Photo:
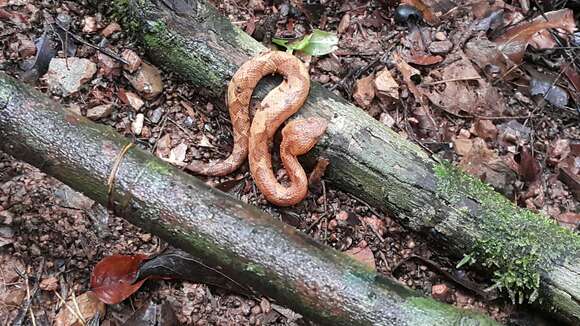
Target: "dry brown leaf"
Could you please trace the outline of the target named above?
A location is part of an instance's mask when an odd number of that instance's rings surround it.
[[[576,28],[573,16],[573,11],[570,9],[562,9],[560,10],[546,13],[545,16],[539,16],[530,22],[524,22],[515,27],[508,30],[493,41],[498,45],[498,49],[514,62],[519,63],[522,61],[526,48],[535,36],[538,43],[537,46],[549,46],[541,36],[536,36],[541,31],[551,28],[558,28],[572,33]]]
[[[356,81],[353,97],[355,101],[359,106],[363,108],[367,108],[372,102],[375,96],[374,83],[373,84],[374,78],[373,74],[368,76],[360,79]]]
[[[567,139],[557,139],[550,144],[548,151],[548,163],[554,166],[561,162],[562,160],[566,159],[571,152],[570,145],[570,141]]]
[[[438,55],[421,54],[415,53],[417,54],[410,55],[406,57],[406,60],[411,63],[419,65],[431,65],[439,63],[444,59],[442,56]]]
[[[531,153],[526,147],[523,147],[520,154],[519,169],[519,173],[523,180],[527,182],[532,182],[536,181],[539,177],[542,171],[541,165],[535,157]]]
[[[374,81],[374,85],[378,96],[382,99],[386,97],[394,99],[399,99],[399,86],[397,82],[392,75],[388,69],[384,69],[378,72]]]
[[[452,63],[441,70],[441,80],[429,88],[423,87],[421,90],[433,104],[453,114],[458,114],[465,112],[471,115],[480,116],[494,116],[501,115],[507,107],[497,89],[480,76],[471,63],[460,51],[461,59]]]
[[[396,66],[399,71],[403,77],[403,79],[409,90],[415,97],[415,100],[419,103],[424,106],[426,104],[422,92],[418,89],[414,80],[420,79],[421,75],[419,71],[411,66],[403,60],[402,56],[396,51],[393,55],[393,59]]]
[[[513,183],[516,179],[515,172],[506,164],[505,160],[501,159],[493,150],[488,149],[484,140],[480,138],[475,138],[470,152],[460,161],[459,166],[466,172],[488,183],[505,195],[511,198],[513,194]]]
[[[98,312],[101,319],[104,317],[106,308],[104,303],[100,301],[96,295],[92,291],[88,291],[77,297],[75,299],[71,298],[64,304],[61,306],[60,310],[55,319],[54,326],[79,326],[85,324],[97,314]]]

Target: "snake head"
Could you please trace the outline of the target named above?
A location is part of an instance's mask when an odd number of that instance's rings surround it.
[[[283,139],[281,147],[286,147],[287,151],[296,156],[305,154],[313,148],[318,142],[327,129],[328,123],[325,119],[317,117],[312,117],[304,119],[290,121],[283,129],[282,132]]]

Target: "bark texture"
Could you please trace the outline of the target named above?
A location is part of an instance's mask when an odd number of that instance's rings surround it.
[[[449,255],[459,260],[467,254],[470,262],[494,276],[494,280],[515,300],[526,300],[541,304],[543,308],[570,323],[580,323],[580,236],[556,225],[545,217],[517,207],[486,185],[458,171],[448,164],[435,162],[419,148],[369,116],[365,112],[313,82],[308,101],[296,116],[302,118],[314,116],[323,117],[330,122],[327,133],[314,151],[313,156],[326,156],[331,162],[326,176],[339,187],[360,197],[370,204],[388,211],[401,223],[412,230],[428,235]],[[149,54],[149,60],[220,97],[237,68],[251,56],[265,50],[264,46],[236,28],[204,0],[143,0],[139,1],[117,1],[117,10],[142,42]],[[275,80],[270,79],[261,83],[254,94],[262,96],[275,85]]]
[[[145,151],[135,147],[129,148],[123,156],[119,156],[129,141],[107,126],[97,124],[64,109],[39,92],[0,72],[0,149],[17,158],[30,163],[104,205],[110,205],[116,214],[125,218],[134,224],[197,257],[205,264],[217,270],[317,322],[330,325],[497,325],[485,316],[458,309],[422,296],[392,280],[384,278],[351,258],[333,249],[317,243],[295,229],[282,223],[271,216],[222,192],[212,189],[196,178],[164,162]],[[109,199],[109,177],[115,175],[113,190]]]

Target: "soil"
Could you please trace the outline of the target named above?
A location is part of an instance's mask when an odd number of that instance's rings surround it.
[[[340,34],[339,50],[322,57],[301,56],[309,65],[311,77],[336,93],[358,104],[358,81],[386,69],[391,70],[400,84],[400,99],[385,101],[377,96],[363,106],[367,112],[435,155],[460,163],[482,157],[458,152],[466,142],[472,146],[475,138],[484,138],[486,148],[515,167],[503,181],[493,185],[522,206],[541,211],[559,220],[565,214],[578,214],[580,206],[569,184],[559,179],[559,167],[550,148],[557,140],[580,141],[576,98],[569,101],[573,104],[559,109],[544,100],[536,101],[519,82],[501,80],[492,85],[510,109],[501,116],[487,120],[500,129],[498,134],[485,138],[476,130],[477,119],[429,105],[426,111],[419,110],[413,95],[387,55],[413,40],[408,26],[398,26],[393,22],[395,4],[379,1],[296,1],[228,0],[214,2],[217,8],[235,24],[266,44],[273,37],[301,37],[315,28]],[[90,271],[103,257],[114,254],[154,254],[166,245],[161,240],[112,215],[94,202],[34,168],[0,152],[0,324],[8,325],[23,308],[29,291],[40,281],[40,289],[32,299],[30,307],[37,325],[51,325],[62,306],[58,296],[67,298],[72,291],[78,295],[89,290]],[[323,179],[302,203],[290,208],[278,208],[268,204],[257,190],[245,166],[231,176],[205,179],[207,183],[261,208],[319,241],[375,266],[379,273],[392,277],[424,294],[458,306],[480,311],[503,323],[521,324],[528,315],[523,308],[504,300],[486,301],[443,275],[441,268],[481,284],[482,288],[491,285],[489,277],[466,270],[455,270],[456,262],[441,256],[425,239],[402,228],[385,212],[378,211],[355,197],[337,190]],[[37,88],[86,115],[88,109],[105,104],[114,104],[112,113],[97,120],[133,140],[139,146],[179,164],[193,160],[222,159],[232,148],[231,130],[223,99],[204,97],[199,90],[181,82],[169,73],[162,73],[164,88],[162,94],[145,102],[138,111],[123,101],[121,93],[135,90],[119,69],[115,72],[101,70],[75,94],[64,97],[51,92],[45,78],[33,82]],[[108,305],[103,325],[122,325],[136,309],[151,301],[169,303],[180,322],[186,325],[304,325],[312,324],[266,298],[252,300],[201,284],[179,281],[148,281],[136,294],[118,305]],[[99,33],[113,21],[110,15],[97,12],[85,1],[0,1],[0,11],[19,12],[25,19],[2,19],[0,69],[14,76],[22,76],[22,64],[32,56],[26,52],[28,43],[42,36],[45,22],[63,13],[71,19],[70,31],[91,44],[106,48],[118,54],[130,48],[146,61],[141,48],[123,31],[104,37]],[[423,33],[451,40],[461,37],[474,19],[461,8],[437,27],[420,24]],[[538,52],[526,58],[526,64],[542,71],[553,73],[546,63],[565,59],[577,49]],[[518,166],[522,164],[522,148],[529,148],[541,170],[529,179]],[[92,60],[100,68],[106,66],[93,46],[78,44],[74,56]],[[142,129],[137,136],[133,125],[139,112],[145,117]],[[418,65],[422,75],[427,76],[441,67]],[[411,256],[419,256],[436,262],[435,268]],[[576,220],[567,219],[566,227],[577,228]],[[508,132],[516,133],[514,141],[504,140]],[[95,28],[87,27],[87,17],[94,18]],[[187,147],[185,157],[178,147],[181,143]],[[528,14],[535,17],[539,10],[534,7]],[[513,129],[500,127],[513,121]],[[64,57],[62,49],[56,56]],[[25,324],[32,324],[29,316]]]

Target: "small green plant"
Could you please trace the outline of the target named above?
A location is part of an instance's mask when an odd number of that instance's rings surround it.
[[[328,54],[338,49],[338,37],[336,34],[315,29],[311,34],[306,35],[300,39],[290,42],[290,40],[277,38],[273,38],[272,42],[285,48],[287,52],[292,53],[294,50],[299,51],[312,56],[320,56]]]

